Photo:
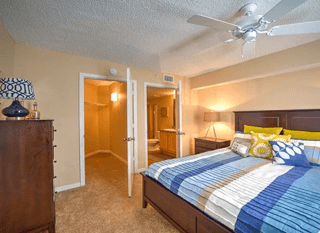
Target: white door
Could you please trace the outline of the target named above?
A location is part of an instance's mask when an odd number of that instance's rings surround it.
[[[175,104],[176,108],[176,133],[177,141],[176,145],[177,157],[183,157],[182,137],[185,133],[183,132],[182,123],[182,89],[181,84],[182,86],[181,80],[179,80],[178,89],[179,90],[176,90],[176,100]]]
[[[123,139],[127,141],[127,152],[128,172],[128,196],[131,197],[132,193],[133,182],[135,170],[134,172],[134,141],[135,139],[133,135],[134,135],[134,127],[133,120],[135,120],[133,116],[134,116],[133,112],[133,96],[132,85],[130,75],[130,70],[131,69],[127,68],[127,138]]]

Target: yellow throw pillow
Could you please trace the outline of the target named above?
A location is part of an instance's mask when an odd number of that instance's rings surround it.
[[[261,133],[274,134],[279,135],[283,128],[281,127],[267,127],[269,128],[260,127],[245,125],[244,126],[244,133],[251,133],[252,130],[255,133]]]
[[[297,139],[314,140],[320,140],[320,132],[314,132],[302,131],[290,130],[284,129],[284,135],[291,135],[291,137]]]
[[[256,133],[252,132],[251,135],[252,135],[251,146],[250,150],[249,151],[249,155],[256,157],[268,159],[272,160],[272,148],[270,144],[269,145],[269,141],[289,142],[291,135],[280,135],[272,134]]]

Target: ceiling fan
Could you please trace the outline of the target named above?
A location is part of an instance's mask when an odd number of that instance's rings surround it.
[[[278,36],[299,34],[320,33],[320,21],[315,21],[300,23],[276,26],[273,27],[267,31],[265,31],[271,23],[272,23],[308,0],[282,0],[264,15],[252,15],[257,8],[257,4],[253,3],[249,3],[241,8],[240,12],[247,17],[239,21],[235,24],[230,23],[216,19],[200,15],[194,15],[186,21],[189,23],[199,25],[221,30],[227,30],[236,38],[227,40],[226,42],[230,43],[239,39],[243,39],[242,53],[242,57],[248,57],[254,55],[255,51],[255,45],[257,34],[265,34],[269,36]]]

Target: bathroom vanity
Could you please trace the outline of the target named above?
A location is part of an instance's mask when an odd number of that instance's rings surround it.
[[[172,157],[176,157],[176,130],[172,129],[163,129],[165,130],[160,130],[160,149],[161,153],[168,155]]]

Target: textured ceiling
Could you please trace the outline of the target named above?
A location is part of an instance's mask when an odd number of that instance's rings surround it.
[[[200,14],[234,23],[242,18],[239,9],[247,3],[254,2],[258,5],[257,14],[264,14],[280,1],[278,0],[172,0],[36,0],[1,0],[0,17],[16,41],[20,43],[42,48],[108,60],[120,63],[159,70],[170,73],[190,76],[218,69],[245,61],[241,56],[241,39],[232,44],[222,43],[227,39],[232,38],[229,33],[186,23],[187,19],[195,14]],[[257,39],[257,45],[255,58],[320,39],[320,34],[307,35],[270,37],[260,34]],[[271,26],[292,23],[320,20],[320,0],[309,0],[283,17]]]
[[[165,96],[172,95],[174,94],[174,90],[172,89],[160,88],[148,87],[147,92],[148,99],[152,99]]]

